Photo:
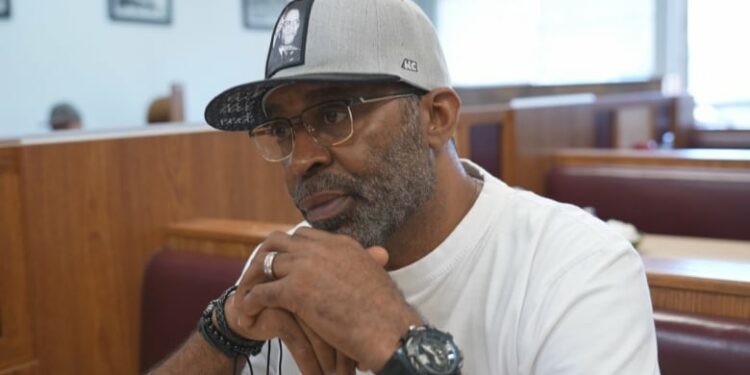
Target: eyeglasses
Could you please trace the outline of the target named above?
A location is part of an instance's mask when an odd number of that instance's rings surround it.
[[[300,115],[292,118],[275,118],[261,124],[253,129],[249,133],[262,157],[268,161],[274,162],[283,161],[291,156],[294,148],[295,126],[300,124],[307,131],[316,143],[326,147],[339,145],[350,139],[353,134],[353,126],[354,120],[351,108],[358,105],[387,101],[412,96],[421,96],[421,91],[411,91],[404,93],[394,94],[385,96],[369,98],[360,97],[343,100],[327,101],[305,109]]]

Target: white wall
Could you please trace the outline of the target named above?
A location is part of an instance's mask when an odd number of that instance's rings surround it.
[[[242,0],[201,1],[197,0],[173,0],[172,25],[114,22],[108,18],[108,0],[12,0],[12,14],[10,20],[0,20],[0,138],[47,131],[45,123],[50,107],[58,101],[69,101],[81,111],[86,129],[140,126],[144,124],[148,104],[154,97],[168,94],[171,82],[182,82],[185,91],[186,119],[191,122],[203,121],[203,108],[215,94],[233,85],[262,78],[270,31],[244,29],[241,17]]]

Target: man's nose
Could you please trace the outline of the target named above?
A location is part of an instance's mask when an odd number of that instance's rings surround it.
[[[329,149],[315,141],[308,131],[304,126],[300,126],[295,129],[294,136],[294,147],[288,163],[287,168],[290,172],[296,175],[301,176],[321,167],[330,164],[331,160],[331,154]]]

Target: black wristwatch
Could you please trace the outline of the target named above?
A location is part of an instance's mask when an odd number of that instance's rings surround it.
[[[412,326],[401,340],[401,345],[377,375],[460,375],[463,360],[461,352],[450,334],[442,332],[430,326]]]

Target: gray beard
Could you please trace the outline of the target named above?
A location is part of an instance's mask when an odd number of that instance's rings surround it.
[[[292,195],[295,202],[299,203],[304,198],[316,192],[326,190],[338,190],[346,192],[354,199],[354,207],[347,212],[331,219],[311,223],[315,228],[339,234],[349,235],[365,247],[385,244],[388,238],[414,214],[433,195],[436,181],[435,159],[429,149],[425,148],[417,112],[410,103],[405,103],[402,132],[394,137],[394,141],[388,147],[373,149],[367,159],[366,171],[357,176],[345,175],[329,172],[320,172],[302,181]]]

